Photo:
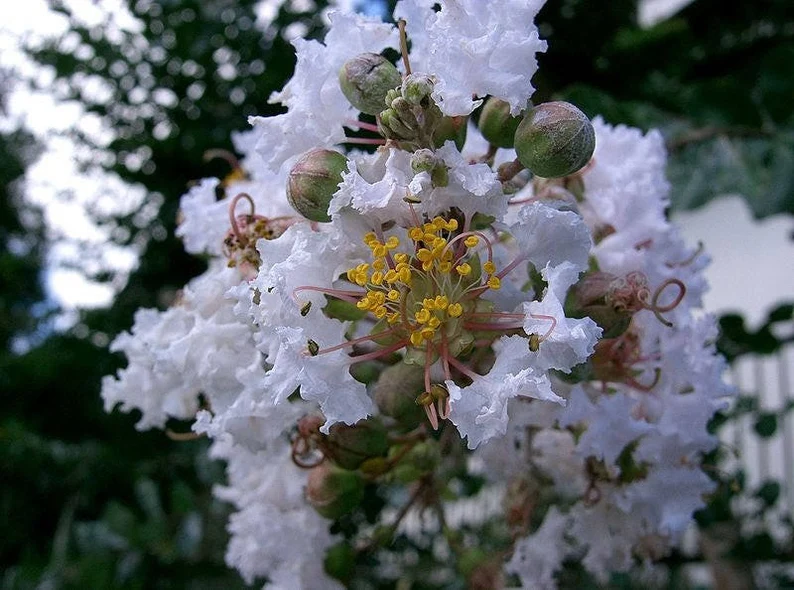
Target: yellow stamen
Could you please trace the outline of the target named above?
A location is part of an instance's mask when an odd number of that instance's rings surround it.
[[[459,303],[453,303],[447,308],[447,312],[450,317],[456,318],[461,316],[463,311],[463,306]]]
[[[470,265],[468,263],[464,263],[455,267],[455,269],[458,273],[459,275],[463,276],[467,276],[471,273],[472,269]]]
[[[483,268],[487,274],[493,274],[496,270],[496,266],[491,260],[487,261],[483,264]]]
[[[500,289],[501,285],[501,282],[499,278],[495,276],[493,276],[488,279],[487,284],[490,288],[496,290]]]
[[[469,236],[464,240],[464,244],[468,247],[471,248],[479,244],[479,237],[477,236]]]

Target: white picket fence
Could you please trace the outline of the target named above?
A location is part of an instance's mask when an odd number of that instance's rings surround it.
[[[766,438],[759,437],[754,428],[756,416],[747,414],[737,421],[726,426],[721,434],[722,441],[734,451],[734,460],[745,469],[748,490],[768,480],[778,481],[784,487],[781,502],[785,502],[789,513],[794,515],[794,412],[784,412],[786,405],[794,401],[794,345],[789,345],[773,355],[740,357],[731,367],[729,378],[742,395],[751,395],[756,397],[760,411],[778,413],[777,430],[773,436]],[[725,465],[729,470],[733,465]]]

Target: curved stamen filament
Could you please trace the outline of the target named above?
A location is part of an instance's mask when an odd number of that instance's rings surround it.
[[[404,339],[383,349],[353,357],[350,357],[349,364],[354,364],[370,360],[373,360],[388,355],[405,347],[409,344],[409,340]]]
[[[246,193],[240,193],[232,199],[229,208],[229,218],[232,231],[237,239],[243,246],[247,244],[247,238],[241,234],[237,221],[237,217],[235,214],[237,203],[241,200],[247,200],[250,206],[250,211],[249,216],[252,217],[255,215],[255,205],[251,196]]]
[[[452,245],[461,240],[467,237],[474,236],[478,237],[484,241],[488,250],[488,261],[493,261],[493,250],[492,243],[488,237],[482,232],[474,230],[475,231],[465,231],[460,234],[448,242],[442,251],[442,255],[451,248]]]
[[[651,303],[652,308],[660,312],[665,312],[670,311],[678,306],[683,299],[686,293],[686,287],[683,282],[678,279],[671,278],[666,280],[654,293]],[[665,289],[671,285],[675,285],[679,290],[678,294],[670,304],[663,306],[658,305],[658,300]]]
[[[230,151],[222,149],[209,149],[204,152],[203,159],[205,162],[209,162],[215,159],[222,159],[229,163],[230,166],[234,169],[239,169],[240,167],[237,157]]]
[[[655,367],[654,372],[654,380],[649,385],[645,385],[637,381],[634,377],[630,376],[626,376],[626,383],[630,386],[641,391],[649,392],[659,383],[661,376],[661,369]]]
[[[378,333],[365,336],[346,341],[340,344],[330,347],[318,350],[313,356],[317,356],[356,345],[363,342],[372,341],[382,337],[387,336],[397,331],[397,328],[392,328]]]
[[[350,303],[356,303],[366,294],[363,292],[334,289],[312,286],[303,286],[293,289],[293,298],[297,301],[297,294],[302,291],[310,291],[322,293]]]
[[[349,144],[372,145],[386,145],[386,140],[382,139],[372,138],[368,138],[346,137],[345,141],[341,143]]]
[[[481,376],[475,372],[452,356],[448,356],[448,362],[453,366],[461,373],[473,381]]]
[[[521,323],[510,322],[506,323],[495,323],[497,322],[490,323],[482,322],[484,323],[476,322],[464,322],[463,327],[470,330],[493,330],[497,331],[517,329],[522,328],[523,324]]]
[[[363,121],[352,119],[346,119],[344,122],[346,126],[353,127],[358,127],[358,128],[379,133],[379,130],[377,126]]]
[[[517,265],[526,260],[526,255],[519,255],[510,263],[506,266],[498,273],[495,275],[500,279],[501,279],[514,269]]]
[[[551,322],[551,326],[544,335],[539,338],[539,341],[542,342],[546,340],[553,332],[556,327],[557,323],[557,319],[553,316],[542,314],[535,314],[530,312],[529,315],[534,319],[541,319],[546,320]]]

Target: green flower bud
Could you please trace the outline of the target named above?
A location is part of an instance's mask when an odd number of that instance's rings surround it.
[[[342,469],[331,465],[326,461],[316,467],[312,468],[309,474],[305,491],[307,500],[321,516],[334,520],[352,511],[363,500],[364,490],[364,481],[362,476],[357,472]]]
[[[514,144],[514,139],[516,131],[521,121],[521,117],[513,117],[510,113],[510,106],[507,102],[491,96],[486,102],[481,113],[478,126],[483,136],[492,145],[503,148],[512,148]]]
[[[356,553],[354,549],[348,541],[343,541],[328,548],[324,561],[324,568],[327,574],[345,584],[349,582],[353,575],[355,569]]]
[[[419,105],[424,102],[430,95],[434,88],[434,83],[432,78],[425,74],[411,74],[405,78],[402,82],[401,94],[408,102],[414,105]]]
[[[287,197],[290,204],[295,210],[308,219],[319,222],[327,222],[331,220],[327,211],[332,197],[342,180],[342,173],[347,169],[347,161],[344,155],[336,151],[324,149],[315,149],[305,154],[293,167],[289,174],[287,185]]]
[[[424,148],[416,151],[411,158],[411,166],[414,173],[427,172],[431,172],[439,162],[432,150]]]
[[[396,67],[382,56],[374,53],[363,53],[349,60],[341,67],[339,74],[339,81],[343,94],[354,107],[364,113],[376,116],[382,110],[387,92],[401,84],[401,77]]]
[[[399,362],[384,370],[374,388],[373,399],[381,413],[398,421],[404,430],[411,430],[420,424],[424,418],[424,412],[415,402],[416,392],[424,389],[424,369]]]
[[[554,178],[570,175],[584,167],[590,160],[595,148],[595,135],[594,130],[587,116],[574,106],[566,102],[552,102],[541,104],[532,109],[520,123],[515,135],[515,148],[519,159],[533,174],[545,178]]]
[[[356,469],[366,460],[373,457],[385,456],[389,447],[386,429],[378,419],[373,418],[366,420],[362,420],[352,426],[341,424],[337,424],[331,427],[329,434],[323,443],[323,450],[337,465],[345,469]]]
[[[446,141],[450,140],[454,141],[458,150],[462,150],[466,140],[468,116],[456,116],[454,117],[444,116],[437,125],[433,134],[434,147],[441,147]]]

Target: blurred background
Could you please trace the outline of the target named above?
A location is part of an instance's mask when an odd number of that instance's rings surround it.
[[[223,466],[206,458],[206,441],[174,442],[161,431],[138,433],[135,416],[103,413],[99,381],[124,363],[106,347],[118,333],[129,328],[138,307],[166,308],[205,262],[186,256],[174,234],[179,199],[193,180],[230,172],[224,160],[204,161],[206,150],[231,148],[230,134],[247,128],[246,116],[279,112],[267,99],[287,81],[294,63],[293,37],[323,37],[323,0],[30,0],[5,7],[0,29],[0,519],[0,588],[237,588],[245,584],[223,564],[227,507],[211,497],[212,486],[222,482]],[[794,15],[790,0],[727,2],[720,0],[548,0],[537,21],[550,49],[540,59],[535,100],[565,99],[611,123],[662,129],[670,151],[671,214],[690,243],[703,242],[713,259],[706,309],[720,316],[720,349],[732,362],[731,378],[741,391],[734,405],[712,422],[725,442],[708,460],[719,487],[697,519],[689,546],[665,559],[671,588],[794,587],[794,370],[794,42]],[[394,2],[369,0],[356,7],[372,14],[388,14]],[[616,577],[610,587],[640,587],[630,575]],[[172,424],[173,430],[188,431],[188,424]]]

